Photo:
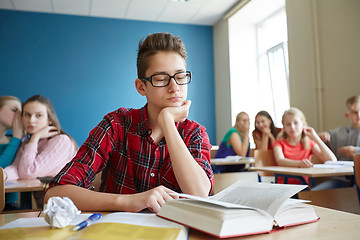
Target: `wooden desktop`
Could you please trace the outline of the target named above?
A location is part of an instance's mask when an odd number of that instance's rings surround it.
[[[343,212],[320,207],[314,206],[317,214],[320,218],[318,222],[289,227],[283,230],[273,232],[269,234],[264,234],[232,238],[230,239],[236,239],[240,240],[244,239],[257,240],[286,240],[290,239],[294,240],[315,239],[319,240],[358,239],[360,232],[360,215]],[[40,212],[29,212],[27,213],[0,214],[0,225],[3,225],[19,218],[38,217]],[[191,229],[189,235],[189,240],[205,240],[219,239],[193,229]]]

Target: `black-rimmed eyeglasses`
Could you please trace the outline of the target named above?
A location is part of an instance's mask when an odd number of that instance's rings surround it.
[[[142,80],[149,81],[153,87],[164,87],[168,85],[169,85],[171,79],[174,78],[175,82],[179,85],[185,85],[190,83],[191,81],[191,72],[189,71],[185,71],[187,72],[179,72],[175,74],[172,76],[168,74],[158,74],[150,75],[152,76],[146,78],[142,78]]]

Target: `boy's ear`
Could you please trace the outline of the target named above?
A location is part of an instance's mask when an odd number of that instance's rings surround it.
[[[348,112],[344,112],[346,113],[344,114],[347,119],[349,119],[350,116]]]
[[[146,89],[145,83],[141,80],[137,78],[135,81],[135,86],[137,90],[139,93],[140,94],[143,96],[147,95],[146,94],[146,92],[145,87]]]

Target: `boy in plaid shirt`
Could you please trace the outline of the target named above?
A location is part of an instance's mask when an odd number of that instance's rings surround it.
[[[191,80],[191,72],[186,70],[186,53],[184,45],[181,39],[168,33],[156,33],[150,35],[139,43],[137,62],[138,77],[135,81],[135,85],[138,92],[147,98],[147,103],[142,109],[131,109],[121,108],[106,115],[102,121],[90,132],[89,136],[72,161],[67,164],[53,180],[45,197],[45,203],[51,196],[68,196],[79,209],[87,211],[122,211],[137,212],[147,209],[153,212],[158,212],[162,204],[171,199],[178,198],[170,193],[179,192],[205,197],[210,193],[214,183],[213,175],[210,164],[210,150],[211,146],[205,128],[196,122],[186,119],[188,114],[191,103],[187,98],[187,85]],[[88,189],[95,177],[102,170],[100,193]]]

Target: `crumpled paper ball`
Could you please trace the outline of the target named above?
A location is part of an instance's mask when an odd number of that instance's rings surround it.
[[[72,200],[67,197],[62,198],[60,197],[51,197],[48,201],[44,206],[44,218],[47,223],[52,227],[50,228],[63,228],[70,224],[70,223],[76,215],[80,214],[81,212],[75,205],[72,201]]]

